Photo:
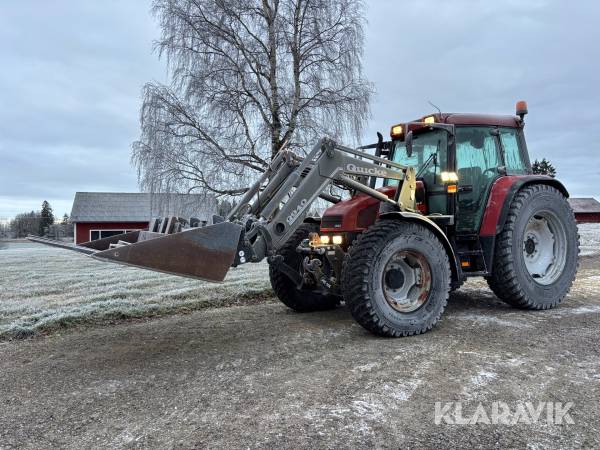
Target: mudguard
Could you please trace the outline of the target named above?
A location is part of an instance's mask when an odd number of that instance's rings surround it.
[[[564,185],[559,181],[551,177],[542,175],[517,175],[515,176],[504,176],[497,179],[491,187],[479,232],[480,241],[484,254],[486,265],[490,271],[493,264],[496,237],[502,230],[506,221],[512,200],[519,190],[530,185],[537,184],[546,184],[556,188],[567,197],[570,195]]]
[[[551,177],[542,175],[520,175],[518,176],[504,176],[497,179],[493,184],[491,188],[483,218],[481,223],[479,235],[483,237],[495,236],[502,231],[509,211],[511,202],[518,191],[526,186],[534,184],[546,184],[556,188],[568,198],[570,194],[561,182]]]
[[[394,211],[381,214],[378,220],[402,220],[412,222],[420,223],[429,228],[438,238],[446,250],[449,257],[450,264],[452,275],[452,279],[455,281],[461,279],[459,265],[454,249],[444,231],[432,220],[427,217],[417,213]]]

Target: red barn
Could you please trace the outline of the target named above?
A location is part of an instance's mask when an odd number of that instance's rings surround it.
[[[599,202],[593,198],[570,198],[569,202],[571,206],[574,211],[576,219],[578,223],[600,223],[600,202]]]
[[[146,229],[151,218],[173,216],[187,218],[195,217],[204,222],[209,221],[216,212],[216,202],[213,197],[197,194],[167,194],[133,193],[77,192],[74,201],[71,213],[71,220],[74,225],[74,242],[78,244],[88,241],[103,238],[133,230]]]

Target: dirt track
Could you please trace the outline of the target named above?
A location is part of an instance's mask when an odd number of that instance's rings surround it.
[[[600,420],[597,414],[600,403],[600,295],[598,291],[600,260],[585,259],[572,294],[559,309],[543,312],[523,312],[508,308],[478,284],[469,284],[460,294],[453,295],[442,322],[430,334],[397,340],[374,338],[353,322],[345,308],[322,314],[294,314],[277,303],[209,310],[148,321],[82,329],[35,339],[0,343],[0,447],[213,447],[408,447],[446,448],[461,445],[497,448],[600,447]],[[575,403],[570,412],[574,425],[434,425],[434,402],[463,400],[466,408],[493,402],[556,401]]]

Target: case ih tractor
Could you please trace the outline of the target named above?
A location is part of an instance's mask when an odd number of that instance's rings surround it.
[[[467,277],[482,276],[500,299],[517,308],[540,310],[556,307],[570,290],[578,265],[579,241],[575,217],[568,203],[566,187],[553,178],[532,174],[523,131],[527,105],[518,101],[516,115],[436,114],[391,127],[391,140],[385,142],[379,133],[379,143],[354,150],[324,138],[302,158],[287,149],[279,152],[268,169],[226,217],[215,217],[214,224],[203,228],[185,228],[185,222],[175,218],[152,221],[148,231],[133,232],[72,247],[95,258],[213,281],[222,281],[230,267],[267,259],[272,288],[286,306],[300,312],[328,310],[344,301],[357,322],[370,331],[382,336],[407,336],[429,331],[441,317],[451,290],[458,289]],[[308,217],[310,206],[319,198],[334,203],[319,217]],[[345,200],[335,195],[343,191],[350,193]]]

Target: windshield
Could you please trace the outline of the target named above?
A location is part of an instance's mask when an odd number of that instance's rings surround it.
[[[413,149],[411,157],[407,154],[405,143],[400,141],[394,142],[393,156],[392,161],[405,165],[414,167],[419,177],[428,184],[431,185],[436,183],[436,176],[443,170],[445,170],[447,157],[447,133],[442,130],[433,130],[422,133],[413,135]],[[390,180],[390,184],[394,184]]]

